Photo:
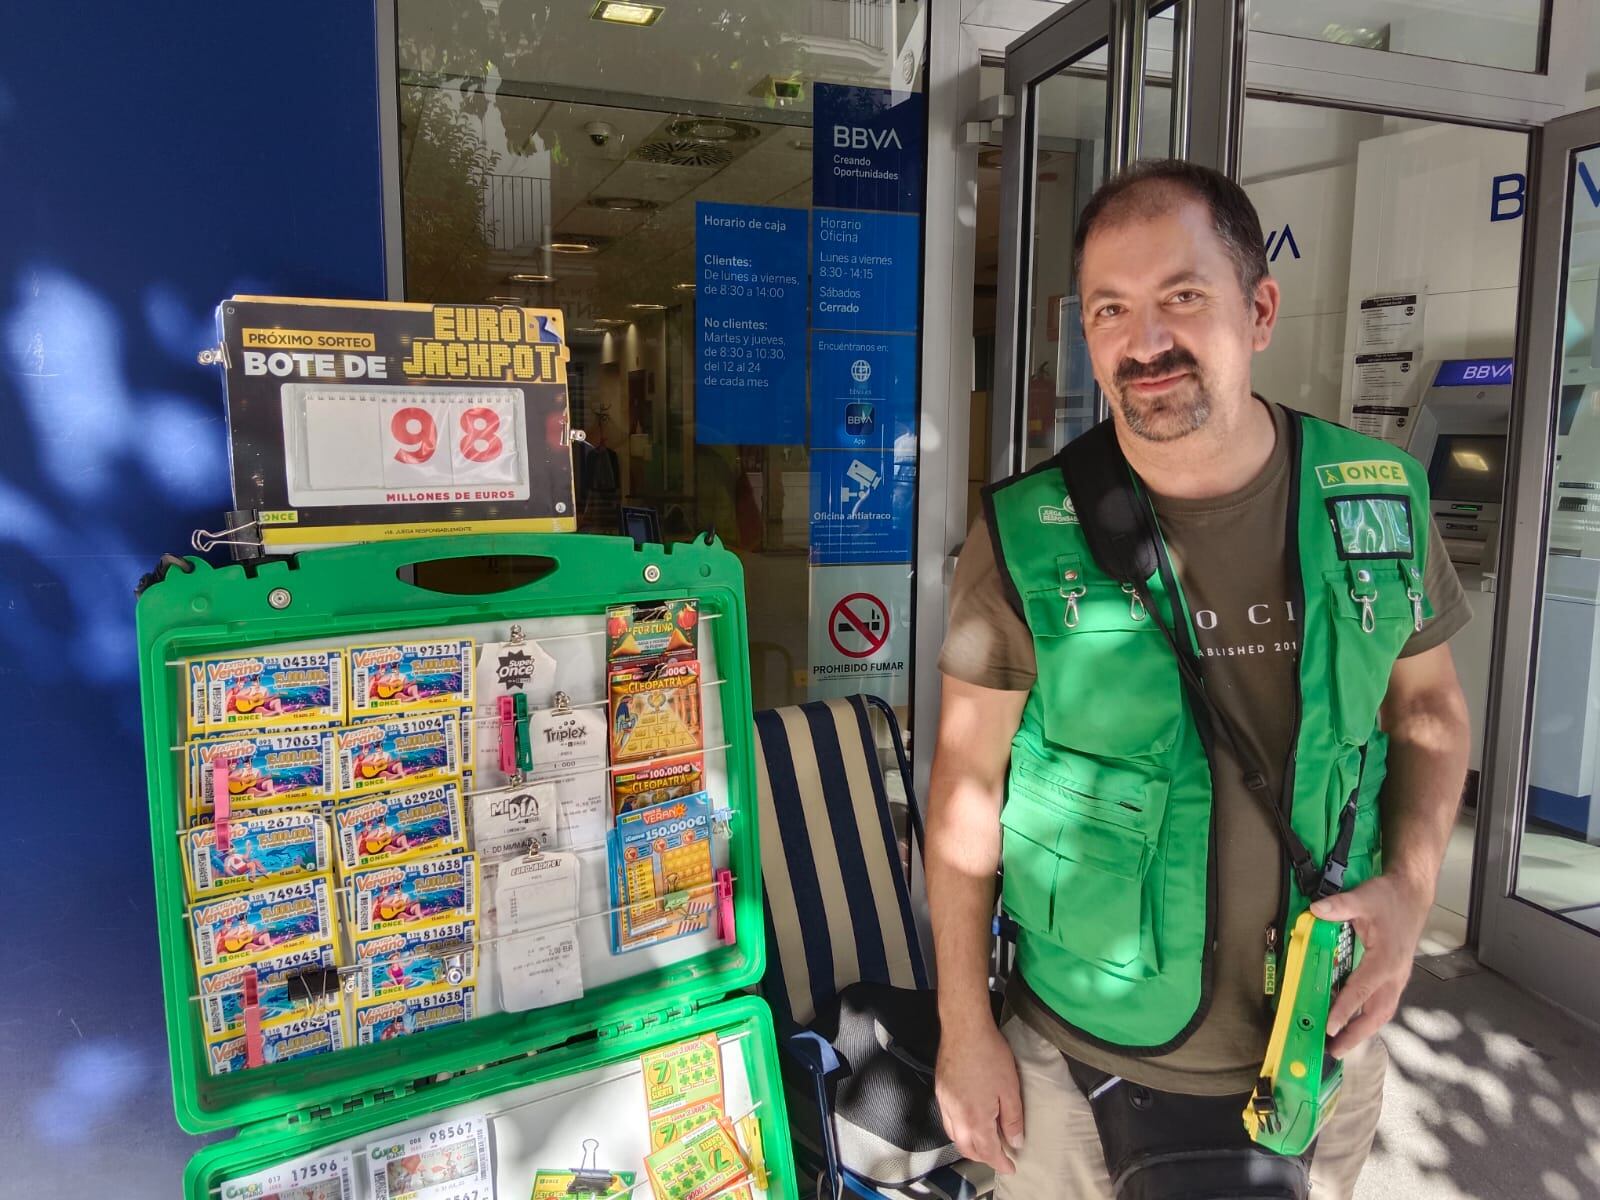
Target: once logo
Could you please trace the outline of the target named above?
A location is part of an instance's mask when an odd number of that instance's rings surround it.
[[[834,125],[833,130],[833,144],[835,148],[862,149],[883,149],[889,147],[904,149],[895,129],[879,130],[856,126]]]
[[[1341,463],[1317,467],[1318,481],[1323,488],[1357,485],[1384,484],[1404,486],[1407,481],[1403,466],[1399,463],[1380,460],[1370,460]]]

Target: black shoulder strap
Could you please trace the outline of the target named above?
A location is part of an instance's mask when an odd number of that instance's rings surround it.
[[[1134,488],[1132,473],[1118,441],[1112,419],[1107,419],[1072,441],[1061,451],[1062,469],[1068,492],[1095,562],[1119,582],[1142,586],[1159,568],[1157,533],[1145,503]]]
[[[1268,809],[1297,884],[1310,900],[1339,890],[1353,825],[1342,813],[1339,842],[1325,869],[1320,869],[1289,822],[1284,806],[1268,795],[1266,777],[1227,716],[1209,696],[1198,660],[1164,619],[1146,583],[1163,565],[1160,537],[1148,500],[1135,486],[1133,473],[1117,439],[1113,421],[1107,419],[1068,444],[1059,455],[1067,488],[1094,561],[1114,579],[1135,589],[1148,614],[1168,641],[1201,724],[1202,739],[1223,736],[1245,773],[1245,786]],[[1174,625],[1182,625],[1176,593],[1171,584]],[[1354,796],[1348,807],[1353,818]]]

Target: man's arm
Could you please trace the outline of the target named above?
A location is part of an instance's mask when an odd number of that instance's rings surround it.
[[[1351,890],[1313,905],[1313,913],[1325,919],[1352,920],[1364,947],[1363,961],[1347,982],[1329,1014],[1328,1032],[1335,1037],[1330,1051],[1341,1057],[1374,1033],[1393,1016],[1410,975],[1413,957],[1434,898],[1437,879],[1457,814],[1466,771],[1470,733],[1468,713],[1447,643],[1395,662],[1381,712],[1382,726],[1389,736],[1388,772],[1381,800],[1384,868],[1379,876]]]
[[[938,971],[941,1036],[936,1092],[946,1128],[963,1156],[988,1163],[1004,1174],[1015,1168],[1004,1147],[1021,1145],[1023,1111],[1014,1060],[994,1021],[989,1001],[988,982],[995,879],[1001,856],[1000,812],[1012,739],[1018,727],[1027,692],[987,689],[945,674],[939,729],[929,791],[926,879]]]

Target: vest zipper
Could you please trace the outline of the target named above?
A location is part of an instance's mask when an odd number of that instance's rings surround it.
[[[1300,555],[1300,511],[1302,464],[1302,433],[1299,413],[1288,409],[1288,428],[1290,439],[1290,472],[1285,561],[1293,566],[1289,572],[1294,613],[1300,626],[1295,639],[1296,649],[1293,656],[1294,686],[1293,718],[1279,804],[1285,820],[1292,826],[1297,750],[1303,716],[1301,670],[1304,650],[1306,607],[1304,575]],[[1280,865],[1280,898],[1276,928],[1286,928],[1288,923],[1292,872],[1286,863]]]

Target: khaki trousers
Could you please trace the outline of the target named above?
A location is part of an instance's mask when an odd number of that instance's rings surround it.
[[[1023,1149],[1013,1154],[1016,1174],[996,1177],[997,1200],[1032,1200],[1049,1195],[1067,1200],[1112,1200],[1112,1188],[1089,1104],[1076,1086],[1058,1049],[1023,1020],[1012,1015],[1001,1029],[1014,1053],[1021,1082],[1025,1129]],[[1338,1104],[1320,1136],[1312,1162],[1311,1193],[1314,1200],[1351,1200],[1357,1178],[1371,1148],[1380,1112],[1388,1055],[1380,1039],[1375,1036],[1346,1058],[1344,1082]]]

